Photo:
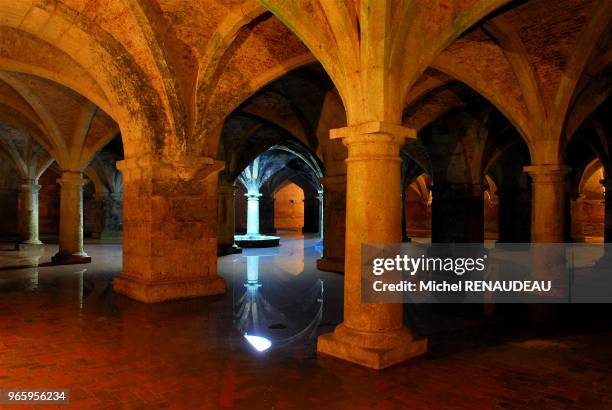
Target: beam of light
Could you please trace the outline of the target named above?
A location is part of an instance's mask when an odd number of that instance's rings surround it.
[[[244,336],[246,339],[257,351],[262,352],[267,350],[272,346],[272,342],[268,339],[260,336],[250,335],[247,333],[245,333]]]

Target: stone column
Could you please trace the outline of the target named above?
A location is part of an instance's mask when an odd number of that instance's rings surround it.
[[[245,195],[247,199],[247,236],[260,236],[259,215],[259,198],[263,195],[258,192],[249,191]]]
[[[612,179],[605,179],[601,181],[604,188],[604,205],[605,209],[604,224],[604,243],[612,243]]]
[[[484,239],[484,185],[480,183],[442,183],[434,183],[432,190],[433,197],[432,206],[432,243],[482,243]]]
[[[568,166],[545,164],[527,166],[523,169],[532,177],[532,232],[531,239],[532,243],[565,243],[565,224],[566,220],[565,209],[566,202],[565,187],[565,178],[570,169]],[[532,270],[530,280],[561,280],[565,270],[565,250],[561,247],[540,247],[532,245]],[[555,319],[552,305],[544,304],[529,304],[529,319],[534,325],[543,326]]]
[[[337,175],[320,178],[324,188],[323,205],[323,257],[317,260],[317,267],[319,270],[336,272],[344,272],[344,268],[346,205],[346,175]]]
[[[235,227],[235,192],[236,188],[234,183],[231,183],[219,177],[218,196],[219,194],[218,223],[218,248],[217,252],[219,256],[231,254],[241,253],[242,250],[234,243]]]
[[[343,143],[348,147],[347,174],[346,243],[344,293],[344,321],[332,333],[320,336],[318,340],[318,351],[336,357],[376,369],[385,368],[427,351],[427,340],[414,340],[411,333],[403,324],[402,304],[366,304],[361,302],[361,243],[397,243],[401,242],[400,199],[400,163],[399,148],[407,136],[415,136],[415,131],[387,123],[372,122],[331,131],[331,138],[343,138]]]
[[[569,167],[558,165],[532,165],[524,168],[527,173],[532,177],[532,242],[541,243],[564,243],[564,223],[565,217],[564,213],[565,201],[565,176],[569,171]]]
[[[83,185],[89,181],[82,178],[82,173],[78,171],[63,171],[61,177],[57,181],[60,185],[60,216],[59,239],[59,250],[57,254],[52,257],[52,264],[68,264],[91,263],[91,258],[84,252],[83,245],[83,197],[82,199]]]
[[[24,180],[19,188],[18,207],[18,221],[20,238],[20,242],[16,244],[16,249],[22,251],[35,250],[39,250],[43,248],[43,244],[39,239],[39,193],[41,186],[37,184],[35,180]]]
[[[217,177],[224,164],[209,158],[193,157],[168,160],[148,155],[117,162],[124,179],[123,240],[123,274],[114,280],[114,288],[116,292],[146,303],[150,303],[224,293],[225,282],[217,273]]]

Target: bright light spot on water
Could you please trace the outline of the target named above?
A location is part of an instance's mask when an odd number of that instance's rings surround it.
[[[272,344],[270,340],[266,338],[260,336],[248,335],[246,332],[244,336],[247,340],[257,351],[262,352],[270,348]]]

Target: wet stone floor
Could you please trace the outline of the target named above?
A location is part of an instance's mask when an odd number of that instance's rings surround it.
[[[506,321],[501,327],[494,316],[475,325],[471,319],[434,320],[462,325],[441,327],[423,325],[432,318],[415,310],[413,327],[430,333],[431,355],[382,371],[373,371],[330,358],[316,356],[316,335],[331,331],[342,319],[342,275],[317,271],[314,266],[322,250],[316,238],[282,237],[280,248],[251,250],[219,258],[219,273],[227,280],[228,291],[222,296],[144,306],[112,292],[112,280],[121,270],[121,244],[87,243],[86,248],[94,263],[86,265],[47,266],[57,246],[48,244],[43,255],[35,256],[13,252],[8,244],[0,246],[0,389],[70,389],[70,407],[82,409],[97,408],[275,409],[292,408],[470,409],[483,408],[612,408],[612,331],[574,328],[542,335],[523,331],[509,331]]]

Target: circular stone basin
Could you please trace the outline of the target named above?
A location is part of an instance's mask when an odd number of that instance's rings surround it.
[[[278,247],[279,245],[280,237],[276,236],[258,235],[259,236],[239,235],[235,235],[235,242],[239,247],[244,248],[257,248]]]

